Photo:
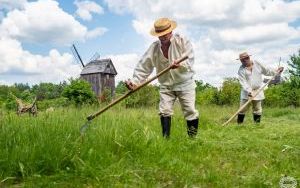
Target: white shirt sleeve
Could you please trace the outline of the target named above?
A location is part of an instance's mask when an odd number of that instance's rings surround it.
[[[144,54],[136,66],[134,70],[132,82],[137,85],[141,83],[147,79],[148,77],[152,72],[154,68],[153,63],[153,45],[151,45],[147,51]]]
[[[188,59],[180,64],[182,68],[184,68],[188,71],[192,71],[192,67],[194,63],[194,53],[193,48],[191,43],[188,39],[184,38],[182,38],[182,39],[184,54],[183,56],[186,55],[188,56]]]
[[[276,75],[276,71],[269,68],[267,68],[258,62],[256,60],[257,65],[259,65],[262,71],[262,74],[266,76],[272,76]]]

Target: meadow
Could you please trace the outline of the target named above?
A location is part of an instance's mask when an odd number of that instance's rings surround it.
[[[36,118],[25,114],[19,117],[12,111],[0,111],[0,187],[279,187],[279,182],[282,176],[290,176],[295,178],[300,184],[300,108],[264,108],[264,113],[261,124],[257,125],[252,122],[252,115],[248,113],[244,124],[240,127],[234,122],[225,127],[220,126],[237,110],[237,106],[198,106],[201,115],[199,135],[193,139],[188,138],[186,131],[186,124],[179,107],[177,106],[172,120],[171,135],[170,139],[162,139],[159,118],[156,108],[127,108],[117,105],[95,119],[81,138],[79,129],[85,122],[86,116],[96,111],[99,108],[89,106],[57,108],[52,113],[40,112]]]

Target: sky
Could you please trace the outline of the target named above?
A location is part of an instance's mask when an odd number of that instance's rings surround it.
[[[92,56],[96,53],[100,54],[100,58],[111,58],[118,72],[117,81],[125,80],[132,76],[135,65],[151,43],[158,39],[148,34],[155,20],[161,17],[167,17],[178,22],[178,27],[173,31],[191,40],[194,49],[195,57],[194,67],[196,71],[195,78],[215,86],[220,86],[225,77],[236,77],[240,62],[236,60],[239,53],[246,51],[255,59],[268,67],[277,68],[280,57],[282,59],[281,66],[287,66],[286,61],[300,49],[300,0],[291,1],[277,0],[212,0],[208,1],[182,0],[77,0],[40,0],[36,1],[28,0],[0,0],[0,84],[27,83],[31,85],[46,82],[58,83],[80,75],[82,68],[73,57],[70,47],[75,44],[84,62],[88,63]]]

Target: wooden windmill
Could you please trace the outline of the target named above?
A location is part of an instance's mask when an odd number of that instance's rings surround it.
[[[83,68],[80,74],[80,78],[84,79],[90,83],[95,94],[99,97],[105,90],[109,90],[112,96],[114,95],[115,91],[115,77],[117,74],[117,72],[115,68],[111,59],[100,59],[100,55],[96,53],[90,60],[87,64],[84,64],[74,44],[73,44],[71,48],[72,51],[74,56],[77,61],[77,62],[81,64]]]

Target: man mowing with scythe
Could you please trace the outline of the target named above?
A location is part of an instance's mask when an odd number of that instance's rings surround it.
[[[247,52],[242,52],[244,53],[239,54],[239,58],[236,60],[240,60],[242,65],[240,67],[238,71],[238,75],[239,81],[242,87],[241,91],[240,106],[242,106],[246,103],[247,103],[249,97],[254,97],[252,101],[253,114],[253,118],[254,122],[259,123],[260,123],[262,112],[262,100],[265,98],[263,90],[259,92],[256,96],[253,96],[257,89],[258,90],[263,84],[263,80],[262,75],[269,76],[273,76],[277,74],[282,72],[284,68],[280,66],[277,70],[277,71],[267,68],[257,61],[253,60],[250,59],[251,54],[249,56]],[[246,111],[247,111],[247,106],[241,110],[238,115],[237,122],[239,124],[243,123]]]
[[[193,50],[191,42],[177,34],[173,34],[172,32],[177,26],[176,22],[166,18],[161,18],[155,21],[154,26],[150,33],[154,36],[158,37],[159,40],[153,42],[137,64],[132,79],[125,81],[125,83],[128,89],[133,90],[138,85],[147,79],[155,67],[157,72],[159,72],[172,64],[172,69],[168,72],[158,78],[160,85],[160,95],[159,112],[161,123],[163,136],[167,138],[170,136],[171,121],[171,117],[173,114],[173,106],[176,98],[178,98],[185,118],[187,122],[187,132],[190,137],[196,136],[198,128],[198,112],[195,108],[195,82],[193,78],[194,72],[193,68],[194,58]],[[188,59],[178,65],[175,60],[183,56],[183,55],[187,55]]]

